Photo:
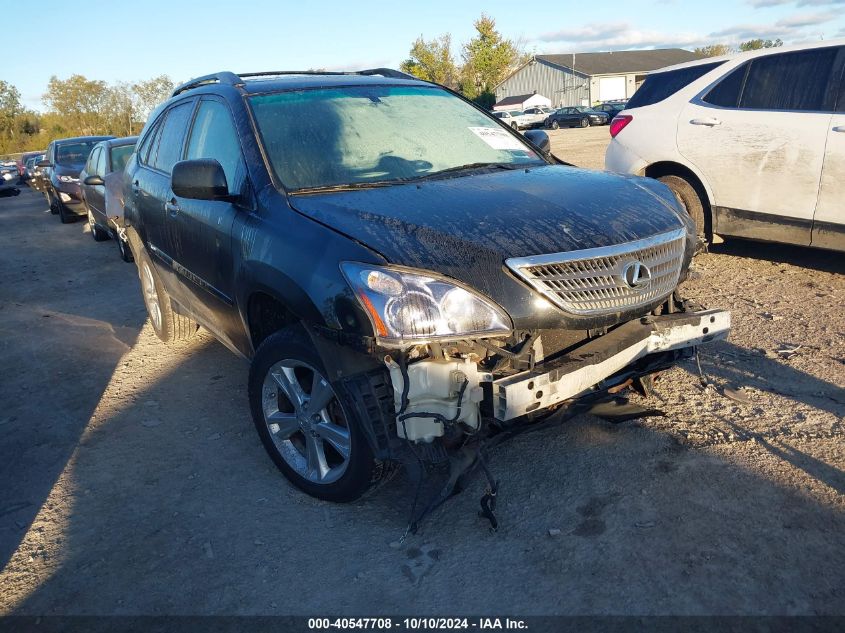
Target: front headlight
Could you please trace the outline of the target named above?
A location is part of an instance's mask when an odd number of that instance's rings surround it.
[[[456,282],[430,272],[343,262],[340,267],[369,318],[380,343],[400,346],[438,340],[505,335],[511,331],[510,318],[502,309],[487,299]]]
[[[78,183],[79,179],[74,177],[63,175],[59,176],[59,178],[60,182],[70,183]]]

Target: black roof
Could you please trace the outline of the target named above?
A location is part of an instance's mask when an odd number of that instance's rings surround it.
[[[536,93],[529,94],[510,96],[506,97],[499,101],[494,105],[499,106],[519,105],[528,99],[536,95]]]
[[[256,73],[245,73],[238,75],[225,71],[193,79],[177,87],[171,96],[175,96],[186,91],[211,85],[229,85],[249,94],[308,88],[344,86],[353,85],[406,85],[410,84],[429,85],[428,83],[402,72],[389,69],[379,68],[352,72],[310,71],[272,71]]]
[[[60,139],[56,139],[52,142],[55,144],[64,144],[76,142],[96,141],[109,140],[115,138],[112,136],[79,136],[81,137],[64,138]]]
[[[634,50],[605,52],[541,55],[536,55],[536,59],[558,66],[574,70],[579,73],[589,75],[620,74],[651,71],[668,66],[704,58],[700,54],[677,48],[672,49]]]
[[[110,147],[118,147],[126,145],[132,145],[136,144],[139,137],[137,136],[132,136],[128,137],[111,138],[101,142],[102,145],[106,145]]]

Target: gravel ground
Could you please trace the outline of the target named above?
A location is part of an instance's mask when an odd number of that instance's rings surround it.
[[[518,438],[495,451],[490,465],[501,480],[500,531],[491,535],[476,513],[482,481],[437,511],[419,533],[400,545],[409,503],[409,483],[402,477],[356,504],[337,506],[310,499],[288,486],[265,455],[249,419],[245,386],[247,366],[206,334],[172,349],[159,344],[146,320],[134,267],[120,262],[114,242],[93,243],[83,222],[64,227],[46,211],[42,196],[26,190],[17,198],[0,198],[0,539],[0,614],[690,614],[845,614],[845,419],[845,263],[839,254],[731,241],[697,260],[685,293],[705,304],[733,310],[732,339],[703,349],[702,364],[710,386],[703,386],[693,362],[662,374],[654,397],[634,400],[663,410],[664,416],[613,424],[588,416]],[[600,168],[607,128],[553,132],[554,149],[562,159]]]

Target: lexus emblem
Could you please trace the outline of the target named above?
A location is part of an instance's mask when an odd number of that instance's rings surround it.
[[[648,267],[640,262],[635,260],[626,264],[622,270],[622,280],[626,286],[633,289],[642,290],[646,289],[651,284],[651,273]]]

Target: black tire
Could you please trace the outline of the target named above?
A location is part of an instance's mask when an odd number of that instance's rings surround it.
[[[108,232],[97,224],[95,219],[89,208],[88,213],[88,220],[91,231],[92,238],[97,242],[101,242],[110,239],[110,236]]]
[[[585,128],[590,126],[590,122],[589,118],[585,117],[580,120],[579,124],[581,128]]]
[[[702,244],[708,244],[711,238],[710,228],[702,199],[696,188],[683,177],[672,175],[658,177],[657,180],[668,186],[679,202],[695,223],[697,233]]]
[[[57,202],[52,195],[48,189],[45,194],[51,214],[56,215],[59,213]]]
[[[512,123],[511,126],[512,129],[516,131],[519,129],[518,124],[514,123]]]
[[[170,343],[191,338],[197,332],[198,324],[191,319],[174,311],[169,296],[163,286],[152,262],[145,251],[141,251],[137,267],[141,284],[142,295],[152,325],[155,333],[159,339],[166,343]],[[155,296],[155,304],[158,308],[158,317],[154,315],[155,310],[148,287],[150,279],[152,283],[152,292]]]
[[[59,200],[57,201],[58,211],[59,217],[62,224],[68,224],[72,223],[76,221],[76,216],[68,211],[65,205]]]
[[[121,238],[118,233],[115,238],[120,256],[123,261],[129,263],[133,262],[134,260],[131,250],[127,241]]]
[[[559,124],[557,120],[555,120],[551,122],[550,127],[551,129],[555,130],[559,129]]]
[[[298,325],[273,333],[261,343],[251,364],[248,383],[248,392],[252,416],[259,436],[268,454],[281,472],[293,485],[313,497],[334,502],[349,502],[358,499],[368,490],[387,477],[389,470],[382,462],[376,460],[363,432],[363,424],[358,415],[358,409],[350,400],[346,391],[325,379],[326,373],[323,363],[304,330]],[[333,407],[332,423],[346,430],[348,437],[348,459],[329,446],[333,457],[341,456],[341,463],[334,466],[341,473],[332,479],[330,469],[326,474],[326,482],[321,483],[305,477],[284,457],[270,430],[271,425],[278,427],[265,418],[265,408],[270,407],[281,397],[275,415],[282,414],[282,410],[296,412],[302,410],[291,405],[291,400],[284,395],[286,390],[272,379],[271,370],[277,372],[280,363],[303,364],[292,371],[304,370],[302,378],[292,374],[302,392],[310,398],[308,377],[316,371],[333,392],[333,397],[322,411],[329,411],[329,406]],[[278,441],[284,445],[290,460],[307,459],[304,455],[307,431],[304,426],[301,430],[287,431],[288,435],[279,437]],[[310,435],[318,439],[323,451],[324,463],[328,463],[327,444],[322,439],[316,425]],[[308,470],[307,462],[301,468]]]

